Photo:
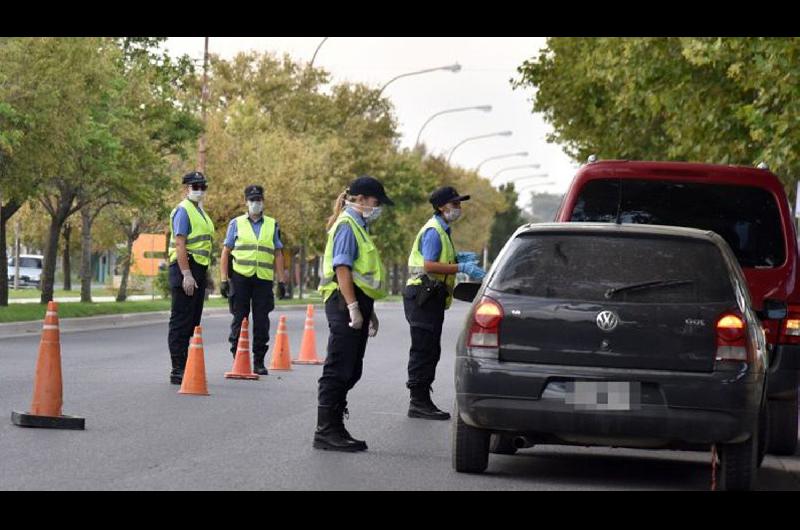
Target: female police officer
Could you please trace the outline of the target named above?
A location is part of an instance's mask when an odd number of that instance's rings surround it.
[[[405,316],[410,325],[411,339],[407,385],[411,395],[408,417],[446,421],[450,417],[449,413],[439,410],[429,397],[441,351],[440,341],[445,310],[451,305],[456,272],[466,273],[470,278],[480,280],[486,275],[483,269],[477,265],[478,256],[471,252],[456,253],[450,235],[450,225],[461,216],[460,203],[470,199],[469,195],[460,195],[453,187],[441,187],[431,194],[429,200],[434,209],[434,214],[420,230],[413,244],[408,262],[412,276],[408,281],[404,296]]]
[[[346,395],[360,378],[368,336],[375,336],[379,323],[373,309],[373,302],[386,296],[386,273],[378,252],[367,230],[367,225],[378,218],[382,205],[393,205],[379,180],[368,176],[356,178],[336,200],[333,214],[328,222],[328,235],[322,267],[322,278],[319,289],[323,296],[330,333],[327,348],[327,355],[318,389],[318,417],[313,446],[320,449],[354,452],[368,449],[365,442],[353,438],[344,427],[343,418],[346,413]]]

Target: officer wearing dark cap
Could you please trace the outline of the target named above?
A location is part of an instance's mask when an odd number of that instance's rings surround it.
[[[440,410],[431,400],[430,393],[441,351],[441,335],[445,311],[451,305],[456,273],[465,273],[472,279],[481,280],[486,274],[477,263],[478,255],[472,252],[456,252],[450,234],[450,225],[461,217],[461,202],[469,200],[470,195],[460,195],[452,186],[438,188],[430,196],[429,200],[434,209],[434,214],[419,231],[412,246],[408,264],[411,276],[404,291],[404,308],[406,318],[410,325],[411,343],[408,367],[407,387],[410,391],[409,417],[436,420],[446,420],[450,418],[449,413]]]
[[[235,358],[241,323],[252,311],[253,337],[252,347],[255,373],[263,375],[269,374],[264,361],[268,350],[270,325],[269,314],[274,308],[274,281],[277,276],[279,283],[286,279],[279,226],[275,219],[263,214],[264,189],[258,185],[249,185],[243,190],[248,212],[233,219],[229,223],[220,261],[221,279],[221,295],[229,299],[229,304],[233,318],[229,335],[230,351]]]
[[[195,171],[185,175],[182,181],[187,196],[170,214],[169,268],[169,279],[172,300],[168,336],[168,343],[172,366],[170,381],[174,384],[181,384],[186,362],[189,343],[195,327],[200,324],[205,296],[206,280],[206,273],[211,260],[212,241],[214,230],[214,224],[202,207],[203,201],[207,188],[207,181],[202,173]]]
[[[318,387],[318,417],[313,446],[318,449],[353,452],[366,450],[368,444],[351,436],[344,426],[343,419],[347,413],[347,395],[361,377],[364,358],[368,337],[374,337],[378,330],[378,319],[374,311],[374,300],[385,298],[387,275],[378,251],[369,234],[368,226],[378,218],[384,205],[393,205],[379,180],[369,176],[362,176],[351,182],[349,186],[334,202],[333,214],[327,222],[328,234],[322,265],[322,276],[319,288],[325,302],[325,311],[330,332],[327,347],[327,355]]]

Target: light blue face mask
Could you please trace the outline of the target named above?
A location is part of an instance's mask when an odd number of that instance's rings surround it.
[[[373,222],[379,218],[382,212],[382,207],[378,206],[377,207],[373,207],[369,215],[368,216],[364,216],[365,222],[366,220],[369,224]]]

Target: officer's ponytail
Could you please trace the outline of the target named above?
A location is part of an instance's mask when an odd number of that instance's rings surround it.
[[[349,189],[345,189],[335,200],[333,204],[332,213],[327,222],[327,228],[328,230],[332,227],[336,220],[339,216],[344,208],[348,195]]]

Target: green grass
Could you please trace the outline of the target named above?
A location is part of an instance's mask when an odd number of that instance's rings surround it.
[[[23,299],[40,298],[41,294],[41,291],[35,288],[29,288],[25,289],[9,289],[9,299]],[[80,297],[80,290],[73,290],[69,291],[59,290],[54,290],[54,297]],[[116,296],[118,291],[104,288],[103,289],[94,289],[91,294],[94,296]],[[141,294],[137,293],[129,292],[129,294]]]
[[[170,300],[156,300],[150,301],[107,302],[96,303],[64,302],[58,304],[59,318],[83,317],[142,312],[165,311],[170,310]],[[0,307],[0,323],[31,321],[42,320],[46,309],[46,305],[13,303],[5,307]],[[321,297],[312,295],[303,299],[276,300],[276,307],[314,304],[321,304]],[[203,306],[209,308],[227,307],[228,301],[221,298],[208,299]],[[388,296],[384,301],[399,301],[401,296]]]

